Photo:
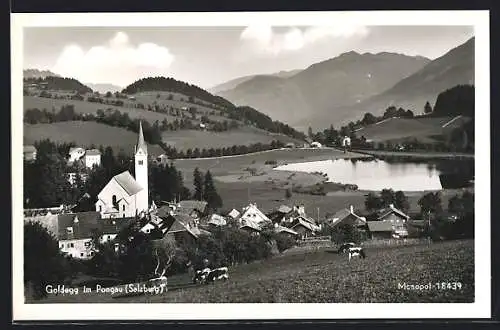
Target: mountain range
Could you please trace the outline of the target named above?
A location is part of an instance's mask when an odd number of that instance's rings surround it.
[[[23,77],[24,79],[35,78],[45,78],[50,76],[61,77],[61,76],[48,70],[29,69],[25,69],[24,71],[23,69]]]
[[[123,89],[123,87],[111,84],[101,83],[85,83],[85,85],[89,86],[92,90],[100,93],[103,94],[110,92],[112,93],[119,92]]]
[[[331,59],[314,64],[290,76],[262,75],[245,77],[231,89],[218,92],[219,95],[238,105],[249,105],[278,120],[284,121],[296,128],[305,132],[309,126],[317,129],[326,127],[330,125],[339,126],[353,120],[360,119],[365,112],[371,112],[376,115],[381,114],[390,104],[411,109],[417,113],[421,112],[426,101],[433,103],[440,92],[459,84],[474,84],[474,37],[466,42],[434,60],[419,56],[414,56],[385,52],[375,54],[367,53],[348,52]]]

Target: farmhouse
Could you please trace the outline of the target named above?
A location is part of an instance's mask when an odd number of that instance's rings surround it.
[[[95,166],[100,166],[101,162],[101,154],[99,150],[97,149],[91,149],[85,151],[84,162],[86,167],[88,168],[92,168]]]
[[[370,235],[372,239],[389,239],[393,237],[394,231],[392,224],[390,222],[378,221],[368,221],[368,227]]]
[[[291,228],[294,231],[298,234],[300,238],[305,238],[316,235],[314,234],[322,229],[321,228],[312,222],[308,220],[306,220],[307,218],[303,216],[299,216],[294,219]]]
[[[353,225],[357,227],[366,227],[366,219],[356,214],[352,205],[348,208],[350,209],[345,208],[337,212],[331,217],[327,220],[333,228],[342,224]]]
[[[408,234],[406,224],[410,217],[402,211],[394,207],[391,203],[388,208],[385,208],[377,212],[378,218],[377,216],[377,221],[389,222],[392,226],[396,235],[403,236],[407,236]]]
[[[129,171],[125,171],[113,177],[105,187],[101,191],[98,195],[98,199],[95,205],[97,211],[101,213],[102,218],[132,217],[143,212],[147,212],[149,208],[148,187],[148,177],[147,146],[144,140],[142,128],[142,124],[140,122],[138,141],[135,153],[135,170],[136,178],[134,179]]]
[[[263,213],[258,209],[256,204],[251,203],[247,207],[243,208],[243,213],[239,219],[240,225],[245,226],[254,230],[259,230],[265,224],[271,223],[271,220]]]
[[[239,211],[235,209],[232,209],[228,214],[228,216],[232,218],[232,219],[236,219],[241,215]]]
[[[24,146],[23,147],[23,159],[26,161],[32,161],[36,160],[37,152],[36,148],[32,145],[26,145]]]
[[[98,233],[100,234],[99,238],[100,244],[114,240],[117,235],[124,227],[129,225],[136,218],[127,218],[108,220],[103,220],[98,212],[82,212],[78,213],[62,214],[58,215],[57,224],[57,232],[56,236],[59,241],[59,247],[62,252],[75,258],[84,259],[90,259],[95,253],[92,243],[93,236]]]
[[[208,210],[208,204],[206,201],[190,200],[183,200],[178,203],[175,209],[175,214],[183,214],[188,215],[197,221],[207,214]]]
[[[85,149],[84,149],[80,147],[72,147],[69,149],[68,156],[69,154],[68,163],[70,164],[74,163],[76,161],[81,159],[85,154]]]

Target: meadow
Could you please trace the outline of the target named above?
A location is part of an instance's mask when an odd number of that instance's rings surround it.
[[[193,285],[186,274],[169,277],[169,291],[161,295],[147,294],[136,296],[123,296],[100,293],[80,294],[76,296],[51,296],[40,303],[88,303],[92,302],[107,303],[420,303],[470,303],[474,301],[474,240],[462,240],[434,243],[423,243],[411,246],[366,247],[367,258],[348,261],[347,256],[337,254],[334,246],[314,250],[306,250],[299,253],[286,253],[263,261],[230,267],[230,279],[226,282],[204,285]],[[403,283],[421,285],[432,284],[432,289],[410,290],[402,288]],[[435,286],[436,282],[460,283],[460,288],[446,286],[440,289]]]
[[[391,140],[391,141],[400,140],[407,138],[415,138],[424,143],[434,142],[432,136],[439,135],[449,132],[455,128],[459,127],[469,120],[467,117],[460,117],[444,127],[445,124],[451,121],[454,117],[436,117],[434,118],[416,118],[412,119],[404,118],[392,118],[366,127],[356,131],[357,136],[363,136],[367,139],[376,142]]]
[[[108,146],[112,147],[115,155],[121,150],[128,155],[132,155],[134,151],[134,147],[137,142],[137,134],[122,128],[110,126],[101,123],[81,121],[70,121],[66,122],[59,122],[47,124],[23,124],[23,136],[24,144],[32,144],[36,141],[47,139],[60,143],[67,143],[74,142],[76,145],[89,147],[93,144],[97,147],[102,144],[104,147]],[[156,145],[148,145],[148,149],[149,153],[159,155],[164,152],[160,146]]]

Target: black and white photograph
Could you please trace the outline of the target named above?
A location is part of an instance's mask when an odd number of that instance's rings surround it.
[[[12,14],[12,116],[14,317],[22,319],[187,319],[473,317],[490,317],[490,266],[489,15],[487,11],[409,12],[149,13]]]

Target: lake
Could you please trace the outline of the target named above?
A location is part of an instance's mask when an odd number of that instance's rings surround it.
[[[394,190],[411,191],[440,190],[444,188],[457,188],[468,186],[470,181],[473,177],[471,173],[471,165],[473,170],[473,162],[466,161],[464,166],[464,160],[438,160],[423,162],[413,162],[409,161],[399,162],[388,161],[379,159],[351,160],[338,159],[330,160],[289,164],[277,167],[274,170],[281,170],[305,172],[319,172],[327,174],[329,182],[358,185],[358,190],[379,191],[385,188],[390,188]]]

